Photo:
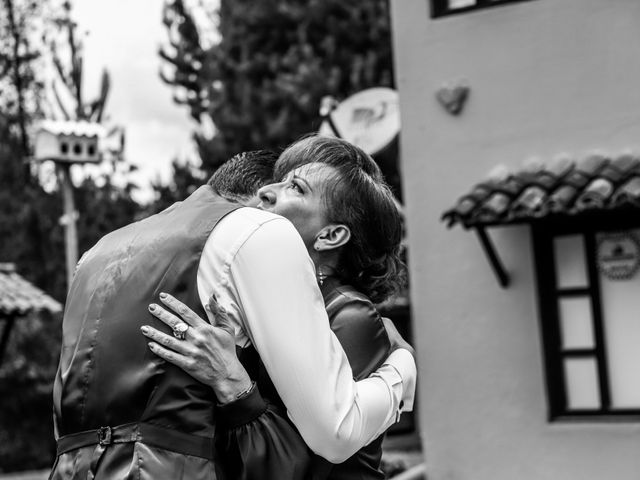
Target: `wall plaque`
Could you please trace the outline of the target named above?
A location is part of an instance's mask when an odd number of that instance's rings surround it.
[[[640,243],[636,237],[630,232],[622,233],[608,233],[599,235],[597,250],[597,265],[600,272],[606,277],[612,280],[626,280],[632,278],[638,270],[640,266]]]

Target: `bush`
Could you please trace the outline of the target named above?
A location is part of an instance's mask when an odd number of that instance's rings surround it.
[[[46,313],[42,313],[16,319],[0,369],[0,472],[40,469],[51,467],[55,457],[55,445],[52,418],[52,392],[60,348],[61,315],[53,316]]]

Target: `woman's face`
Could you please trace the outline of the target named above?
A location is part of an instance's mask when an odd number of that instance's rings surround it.
[[[324,194],[327,182],[331,182],[335,173],[334,168],[328,165],[319,163],[311,163],[292,170],[281,182],[268,185],[259,189],[258,194],[260,201],[258,208],[278,214],[291,221],[300,234],[307,248],[311,252],[317,235],[328,222],[324,200]]]

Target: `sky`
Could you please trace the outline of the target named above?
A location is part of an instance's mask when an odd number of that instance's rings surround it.
[[[160,46],[168,42],[167,32],[162,22],[162,0],[75,0],[73,7],[73,18],[78,24],[78,32],[88,32],[84,40],[84,54],[85,98],[90,99],[98,95],[100,75],[104,67],[109,71],[111,78],[111,90],[106,111],[109,120],[106,125],[123,125],[126,131],[125,157],[127,161],[139,167],[139,171],[134,174],[133,179],[141,188],[136,197],[140,201],[151,200],[150,182],[159,180],[166,184],[170,179],[172,159],[199,161],[191,137],[195,125],[186,108],[172,103],[172,89],[160,80],[158,73],[162,62],[157,52]]]

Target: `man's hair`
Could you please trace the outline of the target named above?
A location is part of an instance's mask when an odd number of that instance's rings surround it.
[[[237,154],[220,166],[207,182],[217,194],[229,200],[236,201],[245,200],[255,195],[259,188],[273,181],[274,166],[279,154],[269,150],[255,150]]]

